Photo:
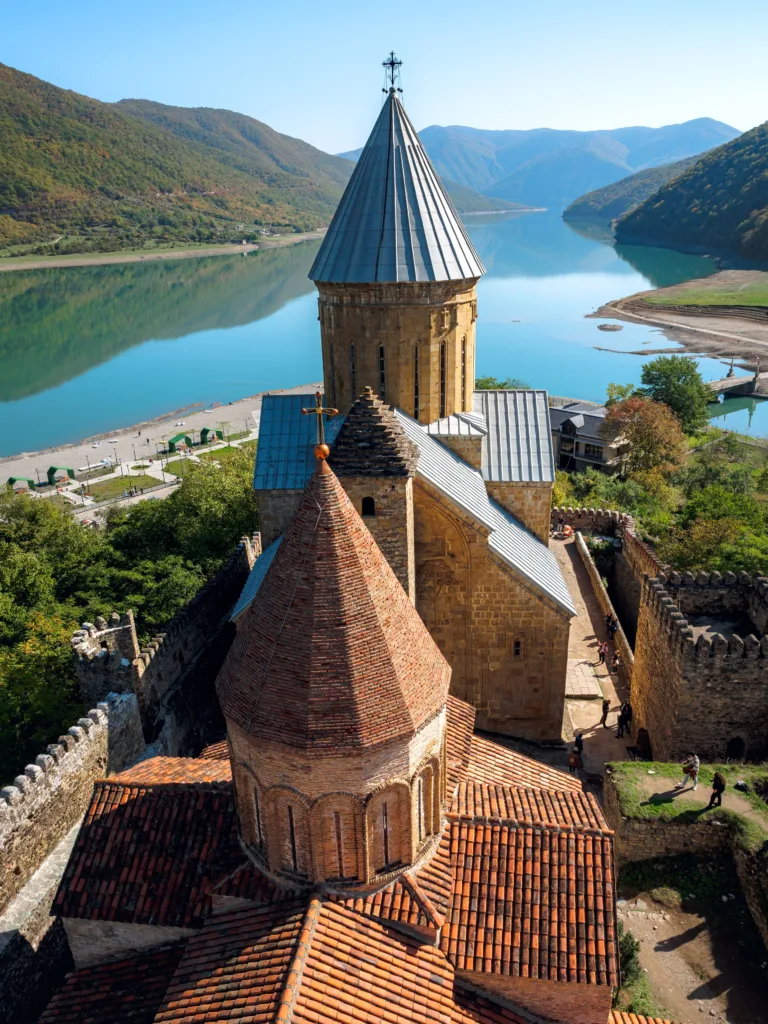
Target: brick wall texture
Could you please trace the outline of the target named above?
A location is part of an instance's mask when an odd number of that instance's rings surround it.
[[[457,976],[470,983],[473,988],[484,989],[509,1001],[513,1004],[556,1024],[604,1024],[608,1018],[611,1006],[612,988],[607,985],[589,985],[515,976],[483,974],[476,972],[457,972]]]
[[[477,312],[475,281],[351,285],[318,283],[319,305],[326,400],[346,413],[366,385],[391,406],[397,406],[426,424],[457,411],[471,411],[475,374],[475,323]],[[416,376],[418,372],[418,410],[415,410]]]

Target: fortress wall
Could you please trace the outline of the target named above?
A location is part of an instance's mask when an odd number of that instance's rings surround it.
[[[597,599],[604,616],[608,614],[616,615],[615,610],[586,544],[581,533],[577,532],[575,536],[578,553],[587,571],[593,591]],[[620,623],[613,639],[614,646],[618,653],[621,660],[621,671],[627,681],[631,683],[634,664],[634,654]]]

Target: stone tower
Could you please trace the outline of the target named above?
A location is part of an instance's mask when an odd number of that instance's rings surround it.
[[[381,399],[425,423],[472,408],[475,372],[476,283],[485,270],[395,91],[392,87],[350,180],[309,275],[318,288],[326,400],[346,413],[365,386],[371,386]]]
[[[328,463],[320,460],[244,621],[216,683],[228,731],[241,837],[252,858],[272,876],[298,886],[323,883],[345,891],[391,878],[433,850],[441,830],[441,808],[446,792],[446,708],[451,670]]]
[[[413,482],[418,461],[418,449],[406,436],[391,409],[367,388],[352,407],[332,447],[329,463],[339,478],[347,494],[383,553],[409,597],[415,603],[415,564]]]

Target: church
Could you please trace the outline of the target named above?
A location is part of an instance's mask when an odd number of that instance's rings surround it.
[[[559,738],[571,601],[546,544],[551,463],[545,395],[538,391],[474,394],[474,287],[482,268],[392,88],[313,269],[319,288],[325,364],[324,395],[276,397],[265,403],[255,477],[266,543],[233,610],[236,634],[215,683],[227,737],[193,757],[153,756],[97,782],[54,901],[75,965],[41,1017],[40,1024],[215,1024],[428,1024],[606,1024],[619,977],[614,884],[614,840],[598,803],[577,778],[519,754],[475,732],[490,725],[543,740]]]
[[[332,411],[323,428],[332,467],[452,669],[452,694],[474,706],[478,728],[539,742],[558,742],[562,736],[569,627],[575,610],[557,563],[548,546],[554,462],[546,391],[475,391],[475,328],[478,312],[476,285],[485,270],[395,91],[390,91],[310,271],[318,292],[325,390],[318,401]],[[264,396],[254,477],[264,552],[247,592],[252,598],[312,472],[316,424],[301,412],[316,404],[310,394]]]

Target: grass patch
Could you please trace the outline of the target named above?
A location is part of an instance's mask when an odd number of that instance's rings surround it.
[[[643,971],[634,982],[621,987],[618,991],[613,1004],[615,1008],[627,1013],[644,1016],[653,1020],[667,1018],[667,1012],[654,998],[647,976]]]
[[[186,458],[181,458],[169,462],[162,466],[163,471],[179,477],[185,476],[189,471],[190,467],[194,467],[195,463],[191,460]]]
[[[149,468],[149,463],[145,462],[140,462],[131,466],[131,470],[134,471],[144,470]]]
[[[152,477],[142,474],[130,477],[117,477],[95,484],[88,488],[86,493],[97,501],[101,501],[121,496],[131,487],[146,489],[157,485],[159,481]]]
[[[768,805],[761,795],[768,786],[768,769],[758,766],[701,764],[698,787],[706,792],[711,789],[714,774],[718,771],[726,778],[727,788],[724,797],[726,806],[709,811],[701,804],[681,796],[672,796],[671,789],[683,778],[679,764],[654,762],[613,762],[608,767],[617,789],[621,811],[625,817],[641,820],[665,820],[681,824],[695,824],[710,821],[719,821],[728,827],[734,841],[744,849],[754,851],[761,848],[768,840]],[[650,795],[645,792],[643,785],[650,769],[656,776],[669,781],[669,791]],[[759,820],[727,807],[728,794],[734,792],[747,801]],[[733,790],[733,784],[741,779],[748,783],[749,791],[743,792]]]
[[[705,278],[700,287],[682,287],[678,289],[665,289],[663,294],[656,294],[644,297],[643,301],[652,305],[707,305],[718,306],[727,305],[760,307],[768,306],[768,274],[762,274],[760,280],[752,281],[735,290],[731,285],[717,282],[707,283]]]

